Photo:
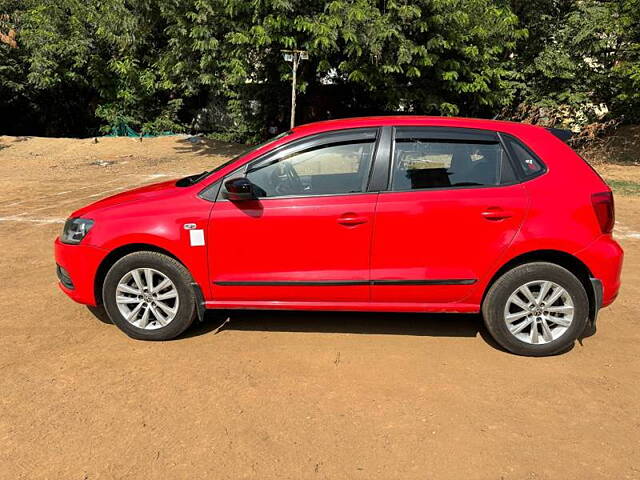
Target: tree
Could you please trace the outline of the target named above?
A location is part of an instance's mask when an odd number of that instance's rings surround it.
[[[522,0],[512,0],[512,7],[528,30],[528,38],[519,44],[514,59],[515,66],[522,73],[522,85],[513,107],[520,109],[519,115],[550,124],[563,124],[569,126],[578,126],[601,119],[606,112],[611,116],[625,116],[638,118],[633,102],[637,102],[638,59],[639,37],[638,10],[640,3],[636,0],[582,0],[578,1],[544,0],[537,2],[526,2]]]
[[[619,3],[620,38],[618,42],[618,54],[612,67],[611,89],[612,93],[611,108],[615,114],[624,115],[627,121],[634,122],[640,122],[640,0],[624,0]]]
[[[122,122],[145,132],[192,130],[215,134],[229,140],[254,141],[266,136],[268,127],[288,128],[290,70],[280,54],[282,49],[301,48],[311,53],[298,72],[299,115],[302,122],[333,117],[385,113],[404,113],[493,117],[502,110],[503,115],[553,123],[585,123],[598,118],[600,105],[608,107],[610,114],[638,119],[640,75],[640,0],[499,0],[96,0],[0,0],[0,129],[4,132],[58,135],[87,135],[105,131]]]
[[[11,20],[9,14],[0,14],[0,42],[5,44],[12,48],[17,48],[16,37],[16,31],[11,24]]]
[[[507,8],[486,0],[442,1],[421,0],[412,2],[356,0],[313,1],[297,2],[285,0],[228,0],[223,2],[197,1],[178,23],[174,30],[181,33],[180,44],[183,51],[174,53],[172,61],[180,70],[198,73],[188,76],[190,89],[198,90],[207,85],[214,97],[226,97],[231,130],[248,126],[251,132],[259,132],[269,118],[280,118],[286,97],[286,82],[290,73],[280,54],[281,49],[300,48],[310,51],[310,60],[303,65],[300,74],[301,110],[313,111],[308,101],[322,95],[318,92],[330,90],[333,101],[327,106],[336,111],[350,113],[394,112],[444,114],[489,115],[495,108],[509,103],[514,94],[515,72],[506,68],[503,62],[524,32],[517,27],[517,19]],[[327,110],[315,113],[320,119],[327,115]],[[357,106],[355,110],[342,108],[336,105]],[[203,84],[194,84],[193,79],[200,79]]]

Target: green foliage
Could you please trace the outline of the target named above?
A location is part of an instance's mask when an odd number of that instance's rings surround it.
[[[558,124],[581,124],[599,117],[602,104],[614,115],[638,119],[640,99],[640,0],[540,0],[536,2],[517,0],[187,0],[0,0],[0,33],[13,27],[17,32],[17,49],[0,42],[0,132],[83,136],[111,130],[123,122],[144,133],[167,131],[201,131],[229,141],[255,141],[268,135],[268,128],[286,129],[288,125],[291,71],[280,50],[296,48],[308,50],[311,56],[298,69],[299,122],[359,114],[398,113],[481,116],[491,117],[501,111],[507,115]]]
[[[145,122],[142,127],[142,134],[159,135],[169,132],[178,133],[184,132],[185,130],[184,126],[178,122],[178,113],[182,106],[182,99],[174,99],[169,101],[165,109],[162,110],[160,114],[151,121]]]
[[[619,18],[621,35],[618,41],[618,54],[612,68],[612,94],[611,104],[614,111],[619,111],[626,115],[628,121],[640,122],[640,0],[621,0],[619,4]]]
[[[607,179],[607,184],[613,189],[616,194],[623,195],[633,195],[635,196],[640,194],[640,183],[635,182],[631,181],[621,180]]]
[[[512,0],[512,8],[529,31],[527,39],[518,44],[514,58],[515,68],[522,73],[522,81],[514,107],[519,107],[521,113],[533,120],[545,123],[578,126],[602,119],[608,111],[610,116],[626,116],[627,120],[638,120],[638,86],[640,35],[640,0],[584,0],[572,2],[557,0],[543,0],[536,2]]]

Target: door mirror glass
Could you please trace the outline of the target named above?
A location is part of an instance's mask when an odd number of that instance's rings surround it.
[[[254,186],[249,180],[243,177],[239,177],[233,178],[224,183],[226,191],[223,192],[224,197],[232,201],[240,201],[253,200],[257,198]]]

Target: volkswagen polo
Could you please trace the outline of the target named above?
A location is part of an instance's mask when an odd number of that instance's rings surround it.
[[[508,122],[471,119],[423,117],[374,117],[320,122],[299,126],[208,172],[127,191],[74,211],[54,245],[60,288],[75,301],[105,310],[112,322],[133,339],[164,340],[178,336],[208,309],[289,309],[298,310],[481,313],[488,331],[503,348],[520,355],[543,356],[565,351],[594,324],[599,309],[612,303],[618,293],[623,252],[612,236],[614,207],[611,189],[556,133],[541,127]]]

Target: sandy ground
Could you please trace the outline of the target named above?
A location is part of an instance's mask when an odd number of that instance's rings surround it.
[[[121,479],[153,478],[430,479],[640,479],[640,251],[640,197],[617,197],[617,235],[626,251],[622,293],[615,304],[601,312],[597,333],[562,356],[538,359],[518,357],[500,351],[488,340],[478,316],[248,312],[235,314],[218,334],[213,333],[218,321],[212,317],[178,340],[162,343],[134,342],[63,295],[56,287],[52,242],[70,211],[95,199],[138,185],[209,168],[239,149],[231,144],[193,144],[179,137],[139,141],[127,139],[67,140],[0,138],[0,386],[0,478]],[[610,168],[613,174],[640,180],[640,167]]]

